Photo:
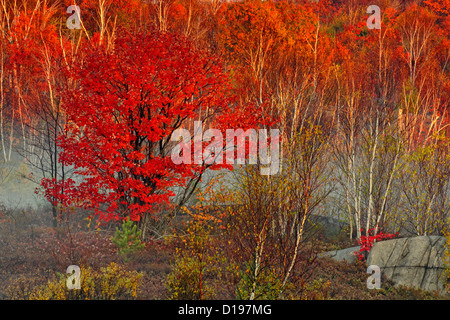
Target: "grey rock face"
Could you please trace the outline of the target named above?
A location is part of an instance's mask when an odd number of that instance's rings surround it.
[[[329,257],[337,261],[345,261],[350,264],[355,262],[357,258],[354,253],[356,252],[354,251],[359,251],[360,247],[356,246],[357,247],[352,247],[340,250],[335,250],[322,253],[317,256],[322,257]]]
[[[445,237],[435,236],[418,236],[420,237],[395,239],[378,242],[372,247],[367,260],[367,265],[376,265],[380,267],[382,274],[393,281],[397,285],[403,285],[430,291],[438,291],[444,294],[445,282],[444,268]]]

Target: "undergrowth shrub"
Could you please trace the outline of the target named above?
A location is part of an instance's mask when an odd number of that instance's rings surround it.
[[[195,300],[210,299],[215,295],[214,288],[215,284],[222,278],[221,269],[218,265],[219,255],[213,246],[212,226],[206,224],[202,221],[194,219],[189,224],[184,235],[179,237],[174,241],[182,242],[176,244],[175,260],[172,270],[167,277],[166,282],[166,286],[169,292],[169,298],[177,300],[182,299]]]
[[[71,265],[88,265],[97,268],[115,261],[117,256],[114,245],[106,234],[98,232],[92,231],[85,232],[81,231],[72,232],[70,228],[64,229],[60,229],[52,230],[48,233],[40,237],[36,242],[36,248],[41,252],[52,256],[54,264],[60,269],[64,269]]]
[[[135,271],[128,271],[114,262],[109,265],[101,268],[99,272],[89,267],[81,266],[81,288],[69,290],[67,287],[67,275],[59,273],[51,280],[43,285],[34,286],[35,280],[22,277],[17,278],[7,289],[7,295],[9,299],[14,300],[115,300],[136,299],[139,286],[143,274]]]
[[[239,299],[246,300],[250,299],[250,294],[254,291],[255,299],[269,300],[273,300],[278,299],[279,293],[282,287],[282,282],[275,271],[267,268],[258,273],[255,278],[255,263],[253,258],[249,263],[246,264],[247,267],[246,270],[241,271],[241,280],[238,286],[237,291],[237,298]]]
[[[190,257],[185,256],[181,257],[178,257],[173,268],[172,272],[168,275],[166,285],[169,291],[169,298],[175,300],[199,300],[211,297],[214,293],[212,289],[202,278],[203,267],[202,266],[197,259]]]

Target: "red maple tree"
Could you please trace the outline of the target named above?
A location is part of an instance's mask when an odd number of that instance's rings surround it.
[[[133,33],[122,30],[114,43],[114,48],[109,50],[94,38],[79,60],[67,72],[76,85],[71,89],[65,87],[61,93],[67,117],[66,132],[59,137],[59,143],[63,149],[60,159],[64,165],[74,166],[82,181],[70,179],[62,181],[43,179],[42,183],[47,199],[55,199],[64,205],[75,205],[95,210],[104,220],[115,220],[128,217],[137,222],[150,214],[157,204],[164,203],[169,204],[174,193],[171,189],[198,180],[206,168],[217,168],[222,166],[201,164],[177,165],[172,162],[171,153],[173,146],[169,141],[175,129],[188,126],[194,119],[214,123],[218,129],[245,127],[256,120],[254,109],[251,113],[239,107],[239,114],[231,112],[233,99],[229,82],[218,58],[197,49],[187,40],[179,35],[154,31],[143,33]]]

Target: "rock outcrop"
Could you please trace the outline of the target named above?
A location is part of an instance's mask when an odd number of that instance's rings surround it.
[[[335,250],[322,253],[317,256],[322,257],[329,257],[334,260],[339,261],[345,261],[350,264],[355,262],[357,258],[355,254],[356,251],[359,251],[360,247],[356,246],[357,247],[352,247],[340,250]]]
[[[445,282],[445,276],[444,257],[446,240],[445,237],[435,236],[418,236],[420,237],[395,239],[378,242],[372,247],[367,260],[367,265],[376,265],[380,267],[381,273],[391,280],[397,285],[404,285],[410,287],[419,288],[429,291],[438,291],[444,294]]]

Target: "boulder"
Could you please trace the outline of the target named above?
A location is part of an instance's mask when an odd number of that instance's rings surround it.
[[[378,242],[371,248],[367,261],[367,265],[376,265],[380,267],[381,273],[396,284],[431,291],[445,292],[445,276],[444,257],[446,240],[445,237],[435,236],[420,236],[418,237],[394,239]]]
[[[339,261],[345,261],[350,264],[355,262],[357,258],[355,254],[356,251],[359,251],[360,247],[356,246],[357,247],[352,247],[340,250],[335,250],[322,253],[321,253],[317,256],[322,257],[329,257],[334,260]]]

